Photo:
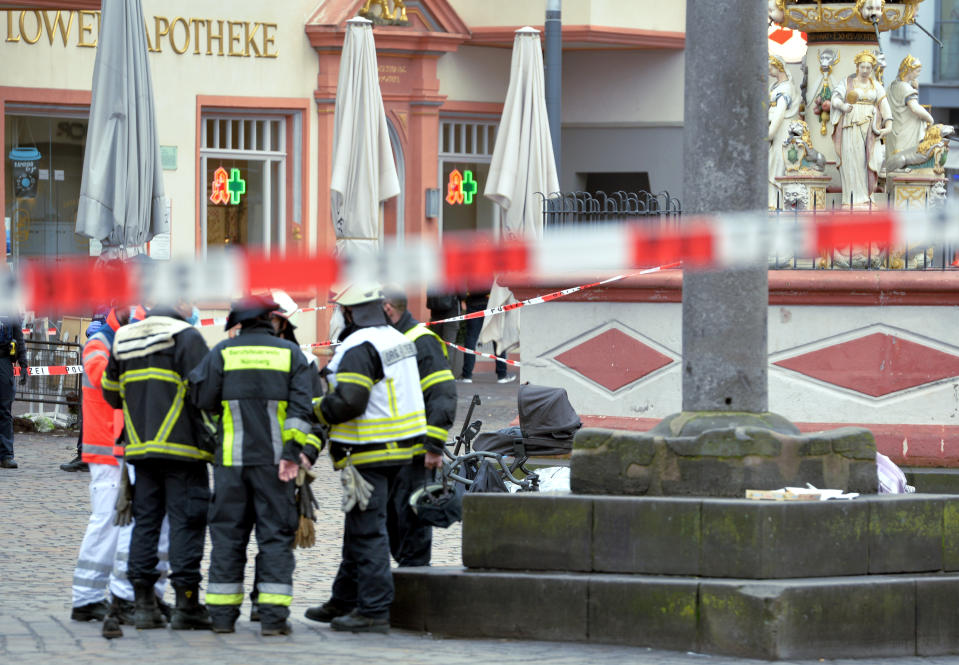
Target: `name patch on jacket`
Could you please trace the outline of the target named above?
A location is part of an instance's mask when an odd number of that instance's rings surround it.
[[[291,353],[289,349],[264,346],[234,346],[221,349],[224,366],[224,371],[245,370],[268,370],[289,372],[291,367]]]
[[[414,343],[410,342],[406,342],[386,350],[381,353],[382,360],[385,365],[391,365],[407,358],[416,356],[416,348]]]

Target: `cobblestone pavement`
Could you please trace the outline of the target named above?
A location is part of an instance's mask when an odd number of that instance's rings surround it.
[[[0,470],[0,665],[60,663],[79,665],[108,662],[247,664],[272,659],[287,664],[326,662],[375,663],[549,663],[553,665],[588,663],[617,663],[675,665],[750,663],[754,661],[615,646],[504,640],[447,639],[396,630],[385,636],[340,634],[302,617],[306,607],[326,600],[338,560],[342,520],[339,510],[339,482],[325,457],[320,459],[316,494],[321,503],[315,548],[298,551],[292,617],[294,634],[287,637],[261,638],[258,625],[247,622],[248,603],[233,635],[167,630],[140,631],[124,626],[125,638],[109,641],[100,637],[100,624],[70,622],[70,586],[75,559],[88,515],[87,473],[63,473],[57,466],[72,457],[76,436],[21,434],[15,438],[20,470]],[[516,416],[516,384],[496,385],[493,374],[479,371],[473,384],[460,384],[460,420],[473,393],[478,393],[483,403],[473,414],[484,422],[484,431],[505,426]],[[435,534],[434,565],[461,565],[459,525]],[[959,665],[959,658],[908,659],[869,662],[944,664]],[[252,566],[247,566],[247,585],[252,579]]]

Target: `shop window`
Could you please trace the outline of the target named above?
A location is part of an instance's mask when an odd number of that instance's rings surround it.
[[[598,192],[603,192],[608,195],[618,191],[633,193],[650,191],[650,182],[648,172],[599,172],[599,173],[586,173],[585,191],[594,195]]]
[[[202,246],[204,252],[210,247],[235,245],[261,249],[268,252],[285,253],[290,227],[286,212],[289,206],[297,211],[300,194],[297,175],[301,162],[300,115],[254,116],[204,115],[201,125],[201,171],[203,175]],[[293,146],[294,156],[288,155],[288,144]]]
[[[938,50],[938,59],[936,71],[936,80],[947,81],[959,81],[959,0],[939,0],[939,20],[937,28],[938,35],[944,46],[943,48]]]
[[[88,123],[88,112],[78,113],[73,110],[37,107],[20,107],[7,105],[4,119],[5,201],[4,219],[7,232],[7,260],[16,263],[22,258],[40,258],[55,260],[65,256],[90,254],[90,240],[75,233],[76,220]]]
[[[498,209],[490,200],[483,196],[496,137],[497,123],[487,121],[441,120],[440,126],[439,185],[442,202],[441,211],[441,229],[445,232],[470,231],[497,231]]]

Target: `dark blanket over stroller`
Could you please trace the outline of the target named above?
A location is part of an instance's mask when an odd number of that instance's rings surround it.
[[[571,453],[575,432],[582,427],[582,423],[570,403],[565,389],[526,384],[519,387],[518,397],[519,427],[510,427],[490,433],[479,433],[473,443],[473,450],[507,454],[517,453],[527,456],[561,455]]]

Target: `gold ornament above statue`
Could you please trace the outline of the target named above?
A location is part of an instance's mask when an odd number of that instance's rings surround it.
[[[366,1],[359,13],[359,15],[370,20],[379,25],[392,25],[405,26],[409,25],[406,7],[404,0],[392,0],[392,8],[390,6],[391,0],[366,0]],[[374,6],[379,8],[378,12],[373,11]]]
[[[773,22],[786,27],[808,32],[873,32],[875,25],[881,31],[893,30],[914,22],[919,3],[924,0],[862,0],[769,0],[768,7],[769,17]]]

